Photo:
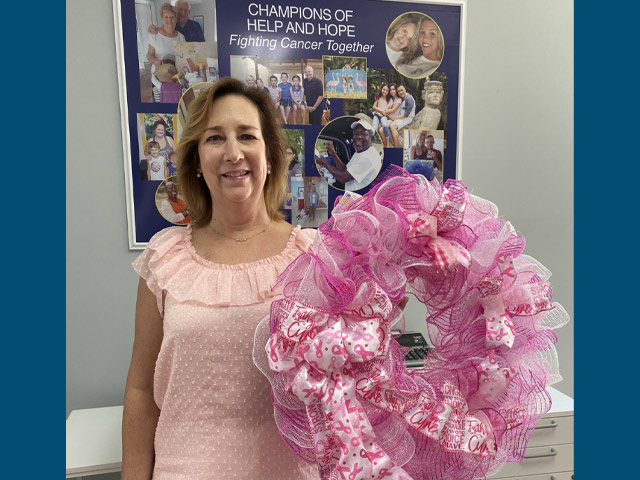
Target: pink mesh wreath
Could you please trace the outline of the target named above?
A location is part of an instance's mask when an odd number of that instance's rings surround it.
[[[559,381],[554,331],[569,320],[562,306],[553,302],[548,269],[523,253],[525,242],[490,202],[471,195],[460,181],[449,180],[443,185],[392,166],[364,197],[347,191],[336,203],[331,219],[321,225],[310,251],[297,258],[279,278],[285,298],[272,303],[270,316],[257,327],[254,349],[255,363],[271,381],[276,424],[285,443],[304,461],[317,462],[322,480],[481,478],[496,471],[507,461],[521,461],[535,423],[551,408],[546,386]],[[397,304],[409,291],[428,307],[427,326],[432,346],[423,369],[410,371],[405,368],[402,349],[390,333],[404,328],[403,317]]]

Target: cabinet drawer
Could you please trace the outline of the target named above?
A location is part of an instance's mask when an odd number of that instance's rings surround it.
[[[575,472],[572,471],[568,472],[559,472],[549,473],[537,475],[517,476],[511,477],[503,477],[492,479],[493,480],[574,480],[573,476]]]
[[[574,416],[565,416],[563,417],[543,418],[536,423],[535,429],[528,444],[529,447],[574,443]]]
[[[543,474],[555,472],[572,472],[574,468],[574,448],[573,444],[564,444],[562,445],[552,445],[536,447],[528,447],[523,460],[518,463],[508,463],[498,472],[494,476],[495,478],[512,477],[517,477],[529,475]]]

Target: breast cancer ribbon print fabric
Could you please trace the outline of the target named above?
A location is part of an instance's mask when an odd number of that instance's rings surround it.
[[[545,385],[558,379],[553,329],[567,322],[565,311],[551,301],[550,285],[543,279],[544,267],[522,253],[525,244],[510,225],[499,218],[494,205],[470,195],[461,182],[449,181],[443,186],[397,169],[389,171],[365,197],[350,192],[338,200],[331,219],[319,227],[319,233],[309,252],[298,257],[279,278],[285,296],[272,304],[270,318],[256,332],[255,362],[271,380],[276,421],[284,440],[300,458],[317,462],[322,479],[477,478],[495,470],[505,462],[521,459],[533,425],[551,406]],[[392,331],[403,330],[403,315],[397,304],[409,291],[428,307],[427,321],[432,348],[421,371],[406,371],[402,349],[393,338]]]

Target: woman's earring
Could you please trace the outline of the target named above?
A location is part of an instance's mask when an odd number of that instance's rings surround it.
[[[200,171],[198,171],[196,176],[199,178],[203,175],[202,174]]]

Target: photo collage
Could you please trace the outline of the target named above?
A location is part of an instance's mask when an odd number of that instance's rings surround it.
[[[405,11],[388,18],[375,38],[384,59],[359,53],[334,55],[324,51],[303,56],[275,48],[242,48],[242,55],[220,42],[222,12],[216,11],[215,0],[198,2],[150,0],[147,4],[135,3],[138,52],[140,110],[136,112],[138,153],[132,177],[137,216],[155,211],[165,221],[175,225],[187,225],[191,219],[182,196],[176,171],[178,163],[175,153],[192,102],[214,85],[222,77],[229,76],[267,94],[277,113],[285,143],[285,156],[288,162],[286,194],[281,210],[290,224],[314,228],[329,219],[335,201],[346,191],[364,194],[388,165],[397,165],[409,172],[442,182],[455,176],[455,167],[447,169],[448,73],[439,68],[445,53],[445,38],[438,22],[425,12]],[[148,211],[149,201],[155,206]],[[137,206],[144,201],[145,209]]]

